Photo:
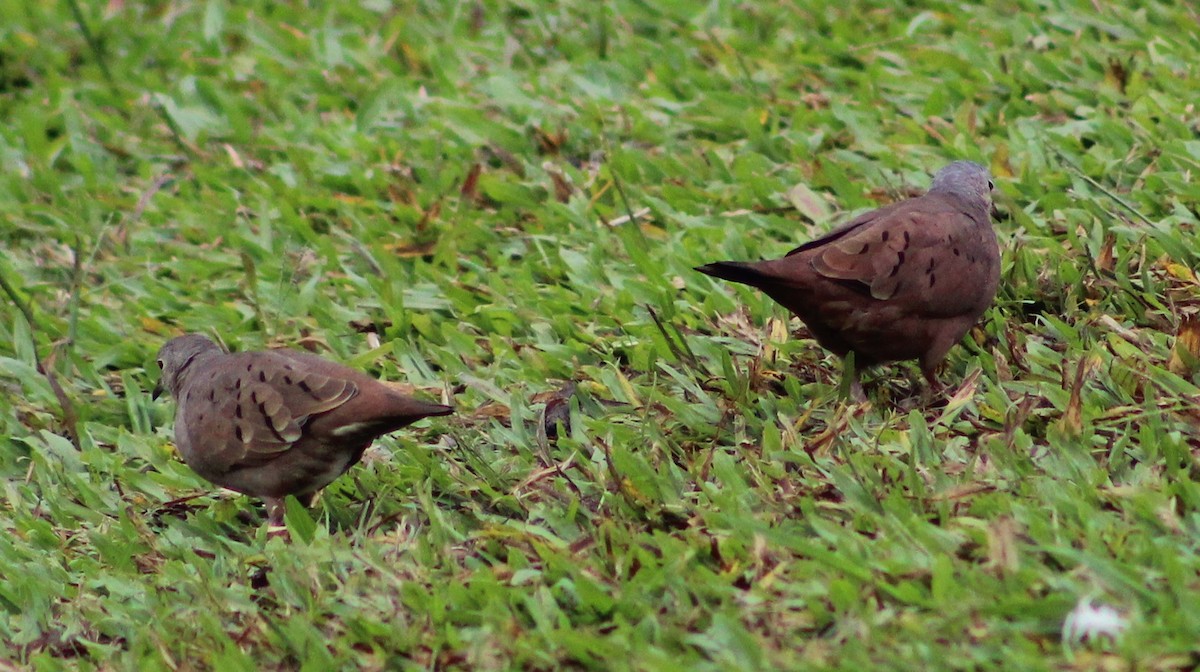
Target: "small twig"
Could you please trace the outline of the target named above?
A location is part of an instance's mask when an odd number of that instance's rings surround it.
[[[697,363],[697,359],[684,338],[675,329],[676,337],[679,341],[678,345],[675,341],[669,334],[665,324],[660,318],[655,310],[648,304],[643,305],[650,315],[653,321],[667,343],[668,347],[675,356],[680,360],[688,364],[694,368],[698,368]]]
[[[1131,212],[1135,216],[1148,225],[1154,226],[1154,222],[1144,215],[1133,206],[1117,195],[1102,185],[1097,181],[1071,166],[1072,169],[1076,171],[1079,176],[1092,186],[1098,189],[1111,198],[1120,205]]]
[[[336,231],[342,239],[364,260],[375,274],[382,276],[386,274],[383,268],[370,251],[359,239],[347,233],[339,231]]]
[[[1097,181],[1085,174],[1077,167],[1070,162],[1065,155],[1056,148],[1054,150],[1063,164],[1090,185],[1099,190],[1123,207],[1147,225],[1154,226],[1154,222],[1140,212],[1132,205]]]
[[[617,172],[611,162],[608,162],[609,168],[609,172],[615,188],[628,216],[628,221],[633,224],[638,233],[644,238],[644,234],[641,229],[637,224],[637,219],[630,202],[626,194],[621,180]]]
[[[22,301],[17,291],[8,281],[4,274],[0,272],[0,287],[22,314],[28,325],[33,357],[37,371],[45,377],[60,406],[62,413],[62,422],[72,443],[77,450],[81,450],[77,426],[77,416],[73,404],[58,381],[51,368],[44,363],[37,353],[37,343],[36,339],[37,325],[30,306]]]
[[[132,211],[126,215],[118,225],[114,237],[118,243],[122,245],[126,252],[130,251],[128,240],[128,230],[130,226],[138,222],[153,198],[163,187],[175,178],[170,172],[164,172],[154,179],[150,186],[143,192]]]

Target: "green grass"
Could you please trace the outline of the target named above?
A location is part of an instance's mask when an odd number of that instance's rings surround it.
[[[80,3],[92,45],[65,3],[0,2],[0,418],[0,667],[129,669],[1191,669],[1200,663],[1200,390],[1196,373],[1200,183],[1200,39],[1189,3],[1058,0],[970,3],[660,1],[270,3],[261,1]],[[849,406],[837,395],[838,365],[765,297],[691,271],[705,261],[774,256],[861,211],[927,186],[930,173],[956,158],[982,160],[996,175],[1004,274],[995,306],[946,363],[950,404],[923,407],[914,366],[881,367],[867,375],[870,406]],[[171,442],[172,404],[151,402],[155,351],[169,336],[199,329],[238,349],[296,345],[454,401],[460,412],[387,437],[309,511],[290,510],[293,544],[267,539],[257,503],[216,493],[178,460]],[[1119,641],[1078,645],[1059,639],[1064,616],[1085,596],[1118,607],[1132,623]],[[568,428],[544,431],[545,402],[572,380]]]

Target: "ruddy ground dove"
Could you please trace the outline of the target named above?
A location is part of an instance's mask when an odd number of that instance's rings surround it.
[[[756,287],[802,319],[820,344],[842,358],[853,352],[851,388],[854,399],[865,399],[858,377],[859,367],[915,358],[934,392],[939,388],[935,371],[947,354],[992,303],[999,281],[999,246],[990,220],[992,181],[986,168],[973,162],[961,161],[949,164],[936,174],[928,193],[863,214],[825,236],[798,247],[780,259],[748,263],[723,261],[696,268],[707,275]]]
[[[227,354],[203,334],[189,334],[169,340],[159,351],[157,362],[162,371],[155,398],[165,387],[177,401],[175,428],[176,445],[185,462],[199,475],[222,487],[262,498],[268,507],[268,522],[274,529],[283,524],[284,498],[291,493],[307,504],[310,497],[359,461],[364,451],[376,438],[429,416],[449,415],[452,407],[418,401],[365,374],[311,354],[285,349]]]

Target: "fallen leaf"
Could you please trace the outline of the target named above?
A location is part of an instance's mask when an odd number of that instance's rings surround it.
[[[1177,331],[1168,366],[1168,370],[1178,375],[1187,376],[1195,373],[1200,365],[1200,319],[1196,316],[1187,316],[1181,323]]]
[[[1106,236],[1102,246],[1097,256],[1095,263],[1098,269],[1107,272],[1111,272],[1115,264],[1115,259],[1114,250],[1115,238],[1111,233]]]
[[[539,152],[543,154],[558,154],[562,146],[568,140],[568,133],[565,129],[558,131],[548,131],[536,126],[532,128],[533,134],[538,144]]]
[[[829,208],[821,196],[802,183],[798,183],[786,192],[787,199],[799,213],[814,223],[820,223],[828,220],[830,216]]]
[[[386,244],[382,247],[396,256],[402,258],[408,258],[423,257],[431,255],[436,247],[438,241],[398,243]]]
[[[567,203],[575,190],[570,180],[559,171],[551,164],[548,162],[542,166],[551,179],[556,200],[561,203]]]
[[[1011,517],[1001,516],[994,520],[987,528],[987,542],[988,563],[991,569],[997,573],[1011,575],[1019,569],[1020,561],[1017,544],[1017,527],[1015,522]]]
[[[473,202],[477,200],[478,196],[478,182],[482,169],[482,164],[476,162],[469,170],[461,188],[460,193],[463,198]]]
[[[506,421],[510,418],[511,411],[508,406],[497,402],[487,402],[475,410],[472,415],[478,418],[492,418]]]

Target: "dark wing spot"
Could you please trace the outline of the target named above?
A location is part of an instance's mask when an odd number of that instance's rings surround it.
[[[900,264],[895,264],[889,275],[889,277],[894,277],[898,272],[900,268]]]
[[[901,250],[898,254],[898,260],[897,265],[900,265],[904,264],[905,260],[905,252]]]
[[[960,250],[956,247],[952,249],[954,256],[959,256],[961,255]]]
[[[870,247],[870,245],[866,243],[864,243],[858,254],[864,254],[868,252]]]
[[[889,240],[890,236],[890,231],[884,230],[881,235],[881,240],[885,242]]]
[[[248,372],[252,372],[252,364],[247,364],[246,371]]]
[[[260,371],[259,374],[259,378],[260,382],[264,382],[265,384],[266,380],[265,371]]]
[[[211,402],[215,403],[215,390],[210,390],[208,396],[210,402]]]
[[[290,376],[285,374],[283,378],[286,385],[293,385],[293,380]]]
[[[932,273],[934,269],[935,265],[935,260],[931,257],[928,267],[926,271],[928,273]]]
[[[242,380],[240,377],[236,379],[235,384],[235,389],[239,389],[240,390],[242,386]]]
[[[272,419],[267,414],[265,407],[265,405],[260,403],[258,407],[260,412],[263,416],[263,417],[268,419],[267,426],[278,441],[282,442],[286,442],[286,440],[275,427]]]
[[[238,440],[244,442],[244,438],[243,431],[240,425],[235,427],[235,435]]]
[[[235,411],[235,415],[238,419],[243,418],[243,412],[242,405],[238,404]]]
[[[312,395],[312,390],[305,380],[301,380],[298,385],[301,390],[310,395]]]
[[[909,231],[905,230],[903,234],[905,247],[907,248],[907,247],[910,243],[910,235]]]
[[[929,285],[931,288],[934,286],[936,279],[936,275],[930,272],[929,277]]]

